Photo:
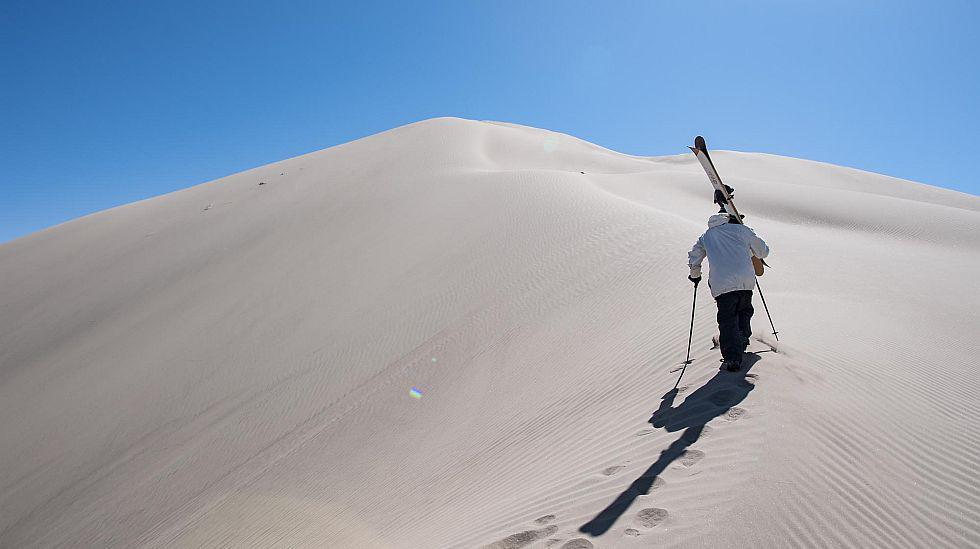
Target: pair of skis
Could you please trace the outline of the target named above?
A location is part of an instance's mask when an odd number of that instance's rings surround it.
[[[711,160],[703,137],[698,135],[695,139],[695,146],[690,148],[705,171],[710,182],[715,189],[714,202],[720,206],[720,213],[728,213],[734,223],[742,224],[742,217],[739,213],[733,201],[734,189],[723,183]],[[756,275],[761,277],[764,273],[764,267],[769,265],[762,259],[752,256],[752,260]]]
[[[733,201],[734,189],[723,183],[709,155],[703,136],[697,136],[693,147],[689,147],[694,154],[705,171],[708,178],[715,190],[714,202],[720,206],[720,213],[727,213],[731,216],[732,222],[742,224],[743,217],[739,213]],[[764,267],[769,265],[764,260],[753,255],[752,260],[757,277],[764,275]],[[756,279],[756,285],[772,327],[774,337],[778,340],[778,333],[774,326],[760,286]]]

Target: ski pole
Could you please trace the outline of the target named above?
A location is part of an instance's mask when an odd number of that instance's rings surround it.
[[[773,331],[772,332],[777,342],[778,340],[778,333],[775,328],[770,314],[763,294],[757,278],[756,281],[756,285],[759,292],[760,297],[762,301]]]
[[[691,363],[690,352],[693,335],[693,330],[696,306],[696,299],[698,283],[694,283],[694,297],[692,307],[691,324],[689,334],[689,341],[687,349],[687,356],[680,374],[675,384],[674,389],[678,387],[680,381],[686,370],[687,365]]]

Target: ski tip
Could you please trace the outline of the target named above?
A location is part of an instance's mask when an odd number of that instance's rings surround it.
[[[706,143],[703,137],[699,135],[700,136],[696,136],[695,141],[695,148],[698,149],[705,151],[707,150],[706,145]]]

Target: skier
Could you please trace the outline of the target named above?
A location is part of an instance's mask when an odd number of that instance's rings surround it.
[[[763,259],[769,255],[769,247],[752,229],[734,219],[726,211],[710,216],[707,231],[701,235],[688,254],[688,262],[690,270],[689,280],[696,285],[701,281],[701,264],[707,255],[710,267],[708,285],[718,307],[717,319],[720,333],[720,344],[723,360],[723,368],[736,373],[741,367],[742,355],[749,343],[751,334],[750,321],[754,311],[751,302],[753,289],[757,283],[752,257]]]

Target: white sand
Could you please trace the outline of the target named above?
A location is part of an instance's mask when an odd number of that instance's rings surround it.
[[[704,287],[699,297],[693,363],[669,412],[648,421],[674,383],[686,348],[691,296],[685,254],[713,211],[708,183],[692,154],[649,159],[622,155],[562,134],[519,126],[445,118],[426,121],[149,200],[94,214],[0,246],[0,547],[477,547],[560,547],[577,538],[599,547],[963,547],[980,545],[980,291],[980,198],[821,163],[757,154],[714,152],[715,164],[737,193],[739,207],[774,250],[762,286],[780,334],[779,354],[760,352],[747,377],[718,373],[718,350],[708,350],[715,308]],[[771,342],[765,314],[756,298],[755,334]]]

